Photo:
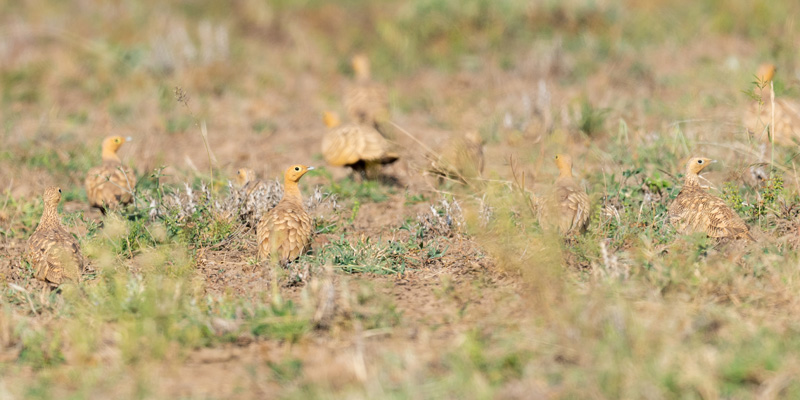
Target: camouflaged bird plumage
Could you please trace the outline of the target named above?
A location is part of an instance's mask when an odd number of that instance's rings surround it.
[[[568,155],[559,154],[555,156],[554,160],[559,170],[559,175],[555,182],[551,201],[555,202],[555,210],[558,214],[557,221],[561,233],[567,235],[585,232],[589,218],[590,208],[589,197],[585,191],[575,180],[572,173],[572,158]]]
[[[115,208],[120,205],[130,204],[133,200],[133,189],[136,184],[136,176],[131,168],[122,164],[117,154],[118,149],[127,141],[132,139],[118,136],[109,136],[102,143],[102,164],[92,168],[88,171],[84,182],[89,202],[92,207],[98,208],[104,213],[110,208]]]
[[[710,237],[720,239],[726,238],[735,239],[745,238],[755,240],[749,232],[749,229],[742,219],[720,198],[705,191],[699,184],[699,174],[712,160],[700,157],[689,159],[686,165],[686,174],[684,180],[684,185],[678,195],[669,206],[668,215],[670,222],[680,234],[691,234],[697,232],[704,232]]]
[[[371,126],[379,130],[381,134],[385,134],[384,129],[382,129],[381,124],[388,121],[390,116],[389,108],[388,93],[384,87],[372,81],[369,59],[364,55],[356,55],[351,59],[351,63],[355,76],[355,82],[346,89],[343,101],[348,115],[352,120],[358,124],[367,125]]]
[[[85,263],[77,240],[65,229],[61,223],[57,208],[61,198],[61,190],[56,187],[48,187],[43,194],[44,209],[40,222],[29,240],[25,257],[34,269],[36,278],[54,285],[58,285],[65,281],[79,282],[84,269]]]
[[[236,180],[236,197],[239,201],[238,208],[239,218],[248,226],[255,226],[261,218],[263,214],[262,210],[276,205],[279,199],[273,200],[275,189],[277,182],[268,183],[262,180],[257,179],[255,172],[251,169],[247,168],[242,168],[237,171]]]
[[[483,140],[478,132],[473,131],[461,136],[453,136],[445,144],[442,148],[438,157],[431,161],[431,165],[428,171],[441,177],[451,179],[465,183],[465,179],[479,177],[482,175],[484,167],[484,157]]]
[[[301,165],[294,165],[286,170],[284,176],[284,195],[280,202],[263,217],[259,222],[256,229],[258,248],[258,258],[262,260],[275,260],[283,264],[294,260],[310,249],[312,230],[312,219],[304,207],[302,197],[297,183],[303,175],[314,168]]]
[[[379,170],[381,165],[391,164],[399,158],[397,154],[391,151],[391,144],[372,127],[364,125],[351,125],[339,126],[338,116],[330,112],[326,112],[322,118],[329,129],[323,137],[321,145],[322,154],[328,164],[334,166],[347,166],[364,176],[374,177]]]

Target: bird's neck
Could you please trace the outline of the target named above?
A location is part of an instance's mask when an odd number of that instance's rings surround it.
[[[303,199],[297,183],[293,181],[286,179],[284,187],[284,195],[283,199],[286,201],[290,201],[302,205]]]
[[[364,71],[356,73],[356,79],[355,79],[357,83],[362,84],[366,84],[370,82],[371,81],[371,77],[369,72],[362,72]]]
[[[697,173],[694,173],[690,172],[685,175],[684,181],[684,185],[687,186],[699,186],[699,177]]]
[[[572,171],[567,169],[563,169],[559,171],[559,174],[558,178],[561,179],[570,178],[571,180],[572,176],[573,178]]]
[[[59,217],[58,219],[57,205],[53,205],[45,204],[42,216],[40,220],[40,225],[45,223],[54,224],[60,224]]]
[[[118,163],[122,161],[120,159],[118,156],[115,151],[109,148],[103,148],[102,151],[102,160],[105,162],[114,162]]]

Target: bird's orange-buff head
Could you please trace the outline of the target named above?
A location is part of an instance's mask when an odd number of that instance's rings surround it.
[[[371,72],[370,71],[370,64],[369,60],[367,56],[363,54],[358,54],[353,56],[351,60],[351,64],[356,78],[361,81],[368,80],[370,79]]]
[[[310,167],[298,164],[290,167],[286,170],[284,176],[285,180],[284,185],[284,199],[302,203],[302,196],[297,184],[301,177],[309,171],[314,169],[314,167]]]
[[[324,113],[323,111],[323,121],[327,128],[335,128],[339,126],[340,124],[340,120],[338,115],[334,112],[329,111],[325,111]]]
[[[564,154],[557,154],[554,158],[555,163],[559,171],[559,177],[572,177],[572,160],[571,156]]]
[[[300,178],[308,172],[315,168],[307,166],[298,164],[299,165],[294,165],[288,168],[285,172],[284,178],[287,183],[291,182],[296,183],[300,180]]]
[[[706,158],[700,157],[694,157],[689,160],[686,165],[686,174],[684,178],[684,185],[686,186],[699,185],[699,173],[709,164],[716,161]]]
[[[757,71],[756,76],[759,82],[763,83],[767,83],[772,80],[776,71],[775,65],[770,63],[765,63],[760,65]]]
[[[687,175],[692,174],[696,175],[700,173],[707,165],[714,162],[714,160],[706,158],[700,157],[691,158],[687,163],[686,168]]]
[[[248,168],[241,168],[237,170],[236,181],[237,185],[241,187],[254,180],[255,180],[255,173],[252,169]]]
[[[117,152],[122,145],[124,143],[133,139],[130,137],[110,136],[105,138],[102,144],[102,159],[105,161],[120,161],[118,155],[117,157]]]

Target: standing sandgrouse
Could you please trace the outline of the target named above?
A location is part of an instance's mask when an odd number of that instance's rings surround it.
[[[379,172],[381,165],[391,164],[399,158],[397,154],[390,151],[391,144],[372,127],[365,125],[352,125],[339,126],[339,118],[333,112],[325,112],[322,118],[329,129],[323,138],[321,148],[323,156],[328,164],[335,166],[349,166],[363,177],[375,177]]]
[[[555,182],[551,201],[554,201],[554,209],[558,214],[558,226],[562,234],[567,235],[584,232],[589,219],[590,205],[588,196],[584,189],[578,185],[573,176],[572,171],[572,159],[569,155],[557,154],[554,159],[556,165],[559,170],[559,175]]]
[[[355,122],[359,124],[368,125],[372,126],[383,134],[385,134],[383,124],[388,121],[390,117],[388,95],[386,89],[382,86],[372,81],[369,60],[366,55],[360,54],[355,56],[351,60],[351,65],[353,69],[355,77],[355,82],[345,92],[344,99],[344,103],[348,116]]]
[[[479,133],[474,131],[471,131],[462,136],[453,136],[445,144],[442,148],[440,154],[432,163],[429,172],[442,177],[452,179],[464,183],[466,179],[480,177],[483,172],[484,162],[483,141]]]
[[[84,268],[84,260],[77,240],[65,229],[61,223],[57,209],[59,203],[61,199],[61,189],[51,186],[46,189],[43,196],[44,210],[38,226],[28,241],[28,246],[25,256],[35,271],[35,277],[54,285],[58,285],[65,281],[79,282]]]
[[[755,241],[744,222],[722,199],[707,192],[700,186],[698,174],[713,160],[707,158],[697,157],[689,160],[686,166],[686,174],[684,178],[684,185],[678,195],[669,206],[668,213],[670,222],[680,234],[689,234],[697,232],[704,232],[710,237],[719,239],[728,238],[736,239],[745,238]]]
[[[133,200],[133,189],[136,184],[136,176],[131,168],[122,164],[117,154],[118,150],[124,142],[133,140],[129,137],[111,136],[104,139],[102,146],[102,164],[90,169],[85,180],[85,185],[88,199],[91,206],[99,208],[104,215],[109,208],[113,209],[120,205],[130,204]]]
[[[258,258],[262,260],[269,260],[273,258],[283,264],[294,260],[309,249],[312,235],[312,221],[303,204],[303,200],[298,185],[300,178],[314,168],[301,165],[293,165],[286,170],[284,176],[284,195],[280,202],[273,208],[259,221],[257,228]]]

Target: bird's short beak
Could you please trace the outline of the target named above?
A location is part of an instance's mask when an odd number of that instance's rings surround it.
[[[313,170],[316,168],[312,166],[313,167],[307,167],[307,169],[308,171]]]
[[[717,160],[711,160],[710,163],[717,163]]]
[[[133,140],[134,139],[130,136],[129,136],[125,138],[127,142],[128,141],[129,142]]]

